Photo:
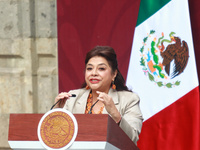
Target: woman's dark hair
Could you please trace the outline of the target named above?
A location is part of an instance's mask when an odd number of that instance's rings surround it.
[[[119,91],[125,90],[126,91],[130,91],[125,84],[125,81],[123,77],[118,68],[118,66],[117,57],[115,52],[113,48],[108,46],[97,46],[92,49],[92,50],[87,53],[85,60],[85,64],[86,66],[88,62],[92,57],[99,56],[100,56],[106,59],[112,70],[112,74],[113,73],[117,70],[117,74],[115,78],[114,83],[116,86],[116,90]],[[86,87],[86,81],[82,86],[82,88]]]

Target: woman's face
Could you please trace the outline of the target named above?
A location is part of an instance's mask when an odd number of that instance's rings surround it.
[[[108,93],[111,83],[114,79],[117,73],[116,70],[114,74],[113,75],[112,70],[107,61],[104,57],[97,56],[90,58],[86,65],[85,76],[85,80],[87,84],[92,90],[104,92]]]

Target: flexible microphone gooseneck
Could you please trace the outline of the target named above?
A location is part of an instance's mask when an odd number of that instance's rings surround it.
[[[99,100],[97,100],[91,107],[89,112],[88,113],[88,114],[92,114],[92,110],[94,106]]]
[[[52,110],[55,106],[55,105],[61,101],[63,99],[59,99],[51,108],[50,110]],[[76,95],[75,94],[71,94],[70,98],[71,97],[76,97]]]

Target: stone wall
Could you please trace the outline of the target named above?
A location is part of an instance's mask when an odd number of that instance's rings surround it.
[[[54,102],[54,99],[58,92],[58,82],[57,59],[57,31],[56,0],[0,0],[0,119],[1,123],[0,130],[0,148],[9,148],[8,139],[9,113],[44,113],[49,110]]]

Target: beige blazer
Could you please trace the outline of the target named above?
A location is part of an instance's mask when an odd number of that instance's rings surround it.
[[[142,119],[142,114],[139,107],[139,99],[138,95],[132,92],[124,91],[118,91],[111,89],[110,88],[108,95],[112,97],[113,100],[116,107],[120,113],[122,117],[122,119],[119,126],[121,127],[123,131],[127,134],[132,141],[136,144],[139,138],[140,137],[138,137],[141,131],[142,124],[143,118]],[[78,89],[76,90],[72,90],[68,93],[75,94],[76,94],[76,97],[70,97],[66,102],[64,108],[68,110],[74,114],[84,114],[85,112],[87,100],[88,96],[89,96],[90,90],[82,89]],[[103,114],[108,114],[105,108],[104,107]]]

